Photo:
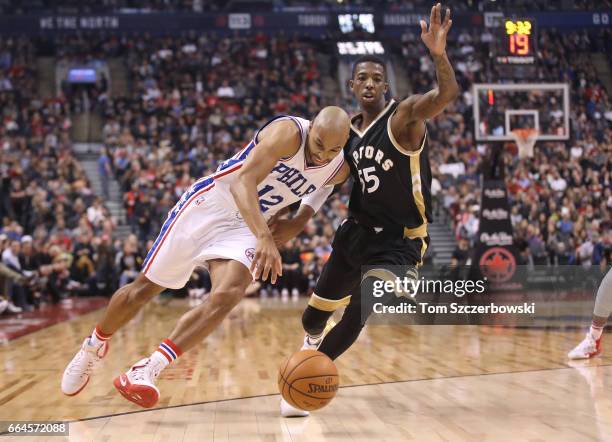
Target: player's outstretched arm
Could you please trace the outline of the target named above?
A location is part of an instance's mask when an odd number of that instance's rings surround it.
[[[452,67],[446,53],[446,45],[447,35],[452,23],[450,16],[450,9],[447,9],[444,21],[441,20],[441,5],[439,3],[432,8],[429,26],[422,20],[420,24],[422,32],[421,37],[429,51],[434,61],[438,86],[424,95],[412,95],[401,102],[396,113],[397,118],[403,125],[426,120],[435,116],[442,112],[449,103],[455,100],[459,93],[459,87]]]
[[[261,276],[263,280],[267,280],[269,276],[272,283],[276,282],[277,276],[282,274],[281,258],[273,239],[272,234],[260,209],[257,187],[270,173],[278,161],[282,158],[291,156],[300,148],[300,135],[299,130],[292,121],[279,121],[272,124],[264,129],[259,135],[259,142],[247,159],[230,189],[241,215],[250,229],[257,239],[257,246],[251,268],[254,278],[257,279]]]

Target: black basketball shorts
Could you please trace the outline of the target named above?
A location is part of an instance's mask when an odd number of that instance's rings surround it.
[[[333,250],[321,274],[309,303],[313,307],[325,311],[333,311],[349,303],[352,295],[359,296],[363,266],[373,267],[380,266],[419,266],[427,247],[428,238],[419,238],[411,239],[382,231],[378,233],[372,229],[359,224],[354,219],[350,218],[343,222],[336,232],[332,244]]]

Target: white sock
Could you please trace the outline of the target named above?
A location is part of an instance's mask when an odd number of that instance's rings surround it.
[[[97,326],[96,327],[89,338],[89,343],[93,346],[98,347],[102,345],[102,344],[110,339],[111,335],[106,335],[101,332]]]
[[[600,339],[602,335],[604,327],[599,327],[592,324],[590,328],[590,333],[592,337],[596,340]]]
[[[170,362],[168,360],[166,356],[159,351],[157,349],[150,357],[152,363],[159,367],[161,372],[164,368],[168,366]]]

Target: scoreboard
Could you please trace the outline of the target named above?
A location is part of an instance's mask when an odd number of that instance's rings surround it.
[[[534,64],[536,59],[536,44],[537,40],[536,36],[535,21],[529,18],[521,19],[507,18],[502,21],[502,25],[498,29],[496,57],[495,57],[497,64],[522,65]]]

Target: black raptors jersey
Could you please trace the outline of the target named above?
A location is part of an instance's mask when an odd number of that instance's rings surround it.
[[[405,228],[404,235],[410,237],[427,237],[427,223],[431,221],[431,171],[428,157],[427,132],[418,151],[411,152],[404,149],[395,141],[390,128],[390,118],[398,105],[395,100],[391,100],[377,118],[368,127],[361,131],[352,123],[350,137],[344,149],[345,156],[350,164],[352,175],[356,178],[350,198],[349,207],[350,215],[373,227],[395,226]]]

